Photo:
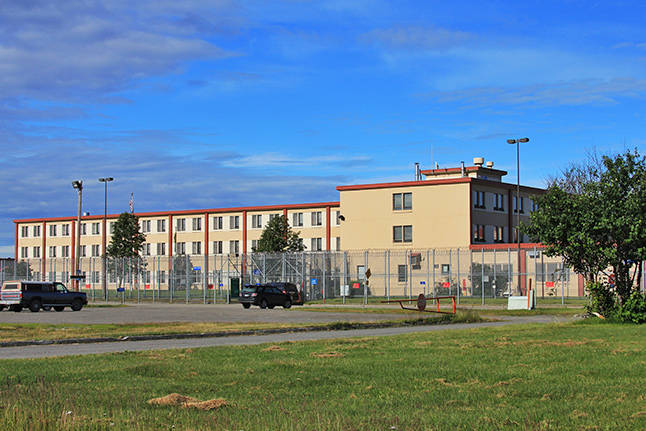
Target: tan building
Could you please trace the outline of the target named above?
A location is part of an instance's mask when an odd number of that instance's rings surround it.
[[[518,214],[524,223],[535,208],[533,198],[543,189],[520,186],[520,201],[516,197],[516,185],[501,181],[507,172],[493,168],[492,163],[476,157],[473,166],[418,171],[415,181],[338,186],[339,202],[141,213],[137,213],[146,241],[142,254],[149,260],[148,271],[156,274],[156,285],[166,285],[174,256],[188,256],[191,266],[204,273],[203,284],[221,283],[217,277],[232,277],[231,264],[240,271],[254,271],[254,262],[241,264],[236,257],[251,252],[269,220],[280,213],[287,217],[293,229],[299,232],[308,252],[344,251],[320,269],[319,277],[341,289],[341,281],[360,280],[368,267],[375,276],[371,281],[374,290],[390,294],[411,294],[421,286],[449,286],[467,295],[475,295],[478,287],[472,271],[479,264],[493,274],[481,276],[483,289],[489,289],[494,296],[501,294],[501,284],[509,285],[514,274],[521,274],[521,291],[528,285],[559,286],[563,266],[559,258],[543,259],[539,244],[527,244],[527,238],[521,238],[523,251],[519,261],[516,257],[517,243],[516,230]],[[75,274],[75,217],[15,220],[15,256],[17,260],[37,260],[35,277],[68,280],[70,274]],[[82,217],[80,247],[81,271],[87,274],[86,282],[94,286],[100,281],[101,259],[108,240],[102,215]],[[567,294],[575,296],[583,295],[581,279],[567,277]],[[297,269],[303,285],[309,281],[302,261]],[[112,224],[119,215],[108,215],[107,232],[109,236]],[[334,267],[335,275],[324,273]]]

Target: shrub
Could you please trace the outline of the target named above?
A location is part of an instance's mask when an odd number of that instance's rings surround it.
[[[586,288],[590,294],[590,303],[586,307],[586,311],[598,313],[607,318],[613,317],[617,310],[617,304],[614,292],[612,292],[607,284],[600,282],[589,282],[586,287]]]
[[[646,323],[646,298],[638,291],[634,291],[628,299],[619,308],[617,315],[618,319],[624,322],[630,322],[638,324]]]

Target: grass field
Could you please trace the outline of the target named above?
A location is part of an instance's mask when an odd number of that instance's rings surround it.
[[[532,325],[425,333],[393,337],[352,339],[254,346],[147,352],[28,360],[0,361],[0,429],[62,430],[69,429],[152,430],[164,429],[191,430],[211,429],[236,430],[436,430],[474,429],[483,430],[513,429],[546,430],[641,430],[646,428],[646,326],[579,323],[556,325]],[[201,410],[201,403],[190,407],[148,405],[147,400],[176,393],[202,400],[222,399],[228,405],[212,410]]]
[[[151,335],[193,334],[250,331],[273,329],[289,329],[306,327],[315,327],[323,329],[339,329],[355,327],[362,324],[354,322],[309,323],[292,323],[288,324],[270,323],[190,322],[164,322],[162,323],[114,324],[68,324],[16,323],[0,323],[0,342],[48,340],[77,339],[101,337],[115,338]],[[454,315],[432,315],[425,313],[408,313],[406,319],[402,314],[402,320],[380,321],[378,323],[391,325],[408,323],[419,324],[450,323],[471,323],[485,320],[475,313],[468,310]]]

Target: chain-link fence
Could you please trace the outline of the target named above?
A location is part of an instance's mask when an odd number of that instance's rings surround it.
[[[226,303],[236,298],[242,285],[279,281],[294,282],[308,301],[366,302],[394,298],[414,298],[420,293],[436,296],[455,295],[461,302],[470,303],[502,302],[506,296],[525,294],[531,285],[539,298],[554,298],[554,303],[584,296],[583,279],[563,265],[562,259],[544,256],[540,249],[526,249],[483,250],[455,249],[343,251],[229,255],[210,255],[147,256],[130,259],[110,259],[106,261],[104,290],[104,263],[101,257],[80,258],[80,273],[85,280],[72,280],[74,261],[69,258],[6,260],[0,261],[0,279],[24,279],[62,281],[71,287],[86,291],[90,300]]]

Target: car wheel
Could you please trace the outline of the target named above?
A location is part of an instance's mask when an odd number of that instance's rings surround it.
[[[64,306],[54,306],[54,310],[57,312],[62,312],[64,310]]]
[[[272,309],[276,306],[273,304],[269,305],[268,306],[269,309]]]
[[[242,304],[243,308],[248,309],[250,308],[251,304],[247,303],[244,303]]]
[[[33,300],[32,300],[29,305],[29,310],[32,312],[39,312],[42,304],[41,305],[41,301],[37,299]]]
[[[264,299],[262,299],[260,303],[260,308],[262,309],[266,309],[268,305],[267,301]]]
[[[291,302],[289,299],[287,299],[284,304],[283,307],[286,309],[291,308],[292,303]]]
[[[23,307],[19,305],[13,305],[15,306],[10,306],[10,310],[16,312],[21,312],[23,308]]]
[[[50,306],[42,306],[42,310],[45,311],[51,311],[52,307]]]
[[[72,302],[71,309],[74,311],[79,311],[82,309],[83,305],[81,300],[77,299],[76,299]]]
[[[0,305],[0,311],[4,310],[5,306],[4,305]]]

